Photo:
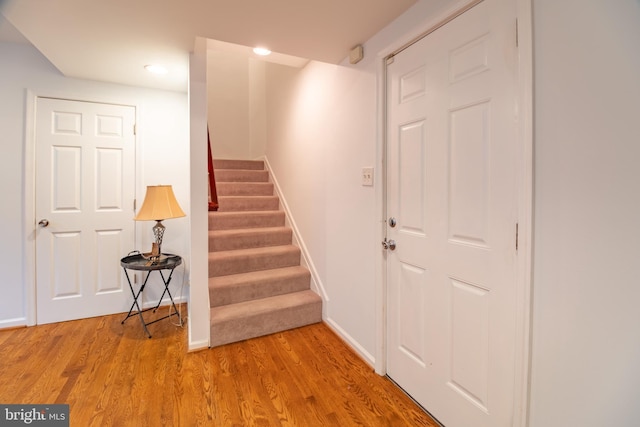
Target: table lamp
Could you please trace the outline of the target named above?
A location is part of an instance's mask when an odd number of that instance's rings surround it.
[[[140,210],[134,220],[141,221],[155,220],[156,224],[152,229],[154,234],[155,240],[152,246],[152,251],[142,255],[146,258],[150,258],[155,260],[159,260],[161,256],[161,248],[165,227],[162,223],[163,220],[187,216],[180,207],[173,192],[171,185],[158,185],[156,186],[147,186],[145,198]]]

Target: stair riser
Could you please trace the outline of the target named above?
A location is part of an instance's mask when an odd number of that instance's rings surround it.
[[[217,184],[225,182],[268,182],[269,174],[267,170],[238,170],[222,169],[220,170],[215,170],[215,179]]]
[[[290,252],[279,254],[262,254],[249,257],[241,256],[232,256],[216,257],[215,255],[220,253],[213,253],[209,258],[209,277],[216,277],[247,272],[294,266],[299,265],[300,259],[300,253],[299,252]]]
[[[218,197],[219,206],[218,210],[219,212],[238,211],[255,211],[278,210],[279,206],[279,199],[275,196],[271,197],[258,198],[246,197]]]
[[[228,183],[222,182],[216,184],[217,192],[218,196],[273,196],[273,184],[269,183]]]
[[[213,162],[214,170],[219,169],[234,169],[257,170],[264,170],[264,161],[240,160],[214,159]]]
[[[256,281],[236,284],[232,286],[221,286],[211,285],[212,281],[216,281],[221,278],[211,278],[209,290],[211,307],[215,307],[279,295],[307,290],[310,288],[310,275],[307,270],[306,274],[299,274],[294,276],[273,280]]]
[[[218,236],[215,232],[209,234],[209,251],[212,252],[232,250],[286,245],[291,244],[292,238],[292,233],[290,229],[283,228],[282,230],[265,233],[241,234],[235,234],[222,236]]]
[[[221,230],[271,227],[284,226],[285,222],[285,214],[281,211],[274,211],[272,212],[257,213],[249,212],[240,212],[230,215],[225,212],[209,212],[209,230],[214,231]]]
[[[321,307],[321,301],[289,308],[281,310],[246,316],[244,319],[235,319],[231,321],[226,321],[218,323],[213,320],[211,326],[211,345],[212,347],[257,337],[311,324],[320,322],[322,320]]]

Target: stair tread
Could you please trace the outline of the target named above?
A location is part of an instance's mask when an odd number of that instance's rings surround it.
[[[245,186],[268,187],[272,187],[274,183],[267,182],[245,181],[222,181],[220,182],[216,182],[217,187],[221,185],[226,186],[232,186],[236,185],[241,186]]]
[[[216,230],[210,230],[208,235],[217,237],[242,236],[256,234],[284,233],[290,233],[292,228],[285,226],[275,226],[273,227],[265,227],[243,228],[230,229]]]
[[[208,214],[210,218],[223,220],[229,218],[249,218],[272,217],[274,216],[281,217],[284,219],[285,215],[284,211],[278,210],[258,210],[254,211],[210,211]]]
[[[259,211],[209,211],[209,217],[214,218],[219,217],[223,218],[236,217],[249,217],[272,216],[280,216],[284,217],[284,211],[279,210],[275,209],[267,209]]]
[[[274,187],[272,183],[264,182],[221,182],[217,184],[217,191],[218,197],[225,196],[243,196],[247,197],[260,196],[273,196]]]
[[[300,264],[301,251],[298,247],[291,245],[282,245],[278,246],[267,246],[242,249],[225,250],[212,252],[208,253],[209,277],[216,277],[249,272],[250,271],[259,271],[292,266]]]
[[[251,196],[243,195],[242,196],[236,195],[229,195],[227,196],[219,196],[219,198],[236,199],[242,199],[246,198],[257,199],[276,199],[279,197],[275,195],[255,195]]]
[[[292,240],[292,228],[283,226],[275,227],[244,228],[217,230],[209,230],[209,252],[215,252],[229,250],[235,250],[258,247],[266,247],[286,245],[291,244]]]
[[[222,176],[218,177],[216,174],[216,186],[224,184],[270,184],[264,177],[260,176],[249,176],[235,177],[228,174],[218,174]]]
[[[279,198],[275,195],[263,196],[218,196],[219,207],[218,212],[235,212],[252,211],[279,210]]]
[[[242,229],[285,226],[285,211],[271,210],[265,211],[221,211],[209,212],[209,231],[220,230]]]
[[[267,187],[272,187],[274,183],[267,182],[245,181],[222,181],[220,182],[216,182],[217,185],[230,186],[246,186]]]
[[[310,273],[308,269],[299,265],[297,266],[277,268],[245,273],[241,273],[209,278],[208,284],[211,307],[220,306],[294,292],[310,289]]]
[[[281,245],[277,246],[254,248],[231,250],[226,251],[210,252],[209,255],[209,259],[215,259],[233,257],[239,256],[242,257],[277,254],[282,253],[300,252],[299,248],[293,245]]]
[[[284,216],[284,211],[278,210],[263,210],[261,211],[210,211],[208,214],[213,217],[218,216],[258,216],[268,214],[272,214],[276,213],[280,215]],[[278,196],[273,196],[276,197]]]
[[[264,161],[260,160],[251,160],[229,159],[214,159],[213,161],[214,171],[218,169],[231,169],[260,170],[264,170]]]
[[[266,170],[262,169],[245,169],[223,168],[217,168],[213,169],[217,172],[218,171],[224,171],[243,172],[267,172]]]
[[[264,172],[268,172],[267,170],[263,169],[251,169],[231,168],[214,168],[215,171],[225,171],[240,172],[260,172],[260,173]]]
[[[252,283],[258,281],[276,280],[299,276],[302,275],[309,275],[308,269],[302,266],[292,266],[266,270],[255,271],[224,276],[213,277],[209,278],[209,286],[213,288],[219,288],[231,286],[237,286],[248,283]]]
[[[310,290],[305,290],[296,292],[247,301],[221,306],[211,308],[211,325],[213,326],[217,323],[250,317],[254,317],[266,313],[278,311],[292,307],[299,306],[321,302],[321,298],[314,292]]]

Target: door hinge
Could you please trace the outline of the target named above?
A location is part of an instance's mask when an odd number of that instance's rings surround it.
[[[519,225],[520,224],[516,223],[515,234],[515,249],[517,252],[518,248],[519,232]]]
[[[137,203],[137,199],[134,198],[133,201],[133,209],[134,213],[136,211]]]
[[[519,36],[518,25],[518,21],[516,18],[515,27],[515,33],[516,31],[515,38],[515,43],[516,47],[519,47]]]
[[[137,124],[134,123],[133,126],[133,134],[134,136],[137,135]]]

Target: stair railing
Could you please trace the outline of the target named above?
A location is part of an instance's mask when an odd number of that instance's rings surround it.
[[[209,132],[207,129],[207,133],[208,143],[207,145],[208,149],[208,167],[209,189],[209,194],[208,211],[218,211],[218,201],[216,187],[214,172],[212,155],[210,141]]]

